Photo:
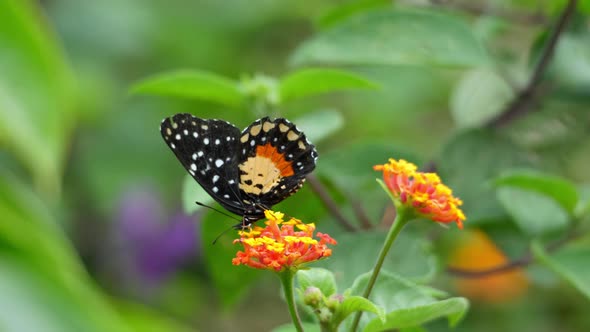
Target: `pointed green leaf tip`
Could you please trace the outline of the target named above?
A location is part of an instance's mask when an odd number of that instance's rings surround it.
[[[379,87],[365,78],[354,73],[346,71],[334,69],[314,68],[309,68],[296,71],[289,74],[281,80],[280,87],[280,91],[281,101],[283,102],[319,94],[337,91],[355,89],[376,89]]]
[[[239,86],[237,82],[223,76],[210,72],[199,70],[179,70],[158,74],[140,81],[131,87],[130,92],[134,94],[145,94],[200,99],[218,103],[224,105],[234,107],[240,106],[243,101],[243,96],[238,87]]]
[[[355,312],[362,311],[370,312],[376,314],[380,321],[385,322],[385,315],[384,310],[373,303],[369,300],[359,296],[351,296],[344,299],[334,314],[333,323],[334,326],[337,326],[345,319],[351,314]]]

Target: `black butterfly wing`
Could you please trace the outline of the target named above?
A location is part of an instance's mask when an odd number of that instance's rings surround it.
[[[318,154],[314,145],[309,142],[303,133],[292,123],[282,118],[272,120],[266,117],[254,122],[241,133],[240,140],[241,146],[239,168],[240,174],[240,186],[243,196],[248,196],[258,203],[269,208],[295,193],[302,185],[305,180],[305,176],[311,172],[315,167]]]
[[[241,216],[244,211],[239,186],[239,178],[238,169],[239,157],[238,153],[240,132],[238,128],[225,121],[213,119],[201,119],[189,114],[176,114],[171,118],[167,118],[162,121],[160,128],[162,137],[184,167],[206,192],[226,209]]]

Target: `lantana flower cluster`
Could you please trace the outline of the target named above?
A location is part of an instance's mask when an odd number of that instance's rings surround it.
[[[463,203],[460,199],[453,196],[451,189],[442,183],[438,175],[434,173],[418,172],[416,165],[401,159],[398,161],[394,159],[389,159],[389,163],[382,165],[378,165],[374,166],[374,170],[383,171],[383,181],[393,196],[397,199],[404,205],[411,207],[420,215],[436,222],[445,223],[456,222],[459,228],[464,228],[462,223],[466,218],[460,207]]]
[[[264,212],[267,219],[264,227],[256,226],[239,232],[240,238],[235,240],[233,244],[241,244],[245,250],[238,252],[232,261],[233,265],[245,265],[259,269],[266,269],[280,272],[286,269],[297,269],[304,264],[331,256],[332,251],[327,245],[335,245],[336,241],[326,234],[319,232],[314,236],[315,227],[313,223],[306,224],[295,218],[284,221],[284,214],[268,210]]]

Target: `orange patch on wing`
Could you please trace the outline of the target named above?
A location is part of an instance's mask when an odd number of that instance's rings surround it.
[[[294,173],[291,162],[285,160],[284,156],[285,155],[281,153],[274,147],[269,143],[262,146],[258,146],[256,152],[256,156],[268,158],[272,161],[276,168],[280,170],[281,176],[285,177],[294,175]]]

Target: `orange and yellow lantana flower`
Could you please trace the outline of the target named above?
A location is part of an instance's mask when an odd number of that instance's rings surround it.
[[[462,205],[462,201],[452,195],[451,189],[442,183],[439,177],[434,173],[426,173],[417,171],[416,165],[401,159],[397,161],[393,159],[389,159],[389,163],[382,165],[373,166],[375,170],[383,172],[383,181],[393,196],[400,201],[403,205],[410,206],[420,215],[437,222],[444,223],[456,222],[459,228],[463,227],[462,223],[466,218],[459,206]]]
[[[254,268],[274,270],[278,272],[288,269],[296,269],[303,264],[331,256],[331,249],[326,246],[329,244],[333,245],[337,242],[326,234],[316,232],[317,240],[313,235],[315,224],[306,224],[294,218],[287,221],[283,220],[284,214],[268,210],[264,213],[267,219],[265,223],[266,227],[255,226],[250,229],[239,231],[240,239],[234,240],[234,244],[239,243],[243,245],[245,251],[239,251],[231,263],[235,265],[246,265]]]

